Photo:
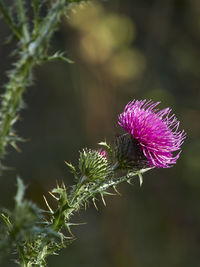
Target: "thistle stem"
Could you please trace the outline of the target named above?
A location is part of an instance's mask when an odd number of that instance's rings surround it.
[[[22,95],[24,91],[25,87],[29,80],[31,72],[32,67],[34,62],[33,58],[29,57],[25,58],[26,57],[22,57],[16,65],[16,69],[13,70],[10,74],[10,80],[8,84],[6,86],[6,91],[3,97],[2,103],[0,111],[1,116],[0,119],[1,119],[0,124],[0,158],[2,158],[5,153],[5,149],[10,140],[9,139],[11,135],[12,131],[12,126],[16,119],[18,109],[19,110],[21,103],[22,99]]]
[[[61,15],[65,12],[65,8],[64,8],[67,4],[66,0],[58,0],[53,4],[48,13],[41,23],[40,27],[38,27],[38,31],[33,36],[29,31],[27,20],[27,18],[25,14],[24,3],[22,0],[17,0],[18,14],[18,18],[22,25],[22,32],[20,33],[14,25],[11,18],[0,0],[0,10],[13,32],[22,43],[25,42],[25,45],[22,45],[20,53],[19,52],[20,57],[19,61],[15,64],[15,68],[10,72],[9,77],[9,81],[5,88],[7,89],[2,97],[2,102],[0,112],[0,160],[4,157],[6,150],[7,145],[12,143],[11,142],[12,127],[17,119],[19,110],[22,106],[22,97],[26,87],[30,84],[31,80],[30,79],[33,67],[39,62],[40,62],[43,55],[47,48],[51,37],[60,19]]]
[[[78,211],[79,210],[81,206],[91,198],[97,195],[98,194],[104,194],[110,188],[114,187],[123,182],[128,181],[135,176],[138,176],[138,170],[137,172],[133,172],[121,177],[117,178],[113,178],[106,180],[101,181],[94,183],[86,183],[84,186],[83,184],[80,188],[80,184],[77,184],[75,189],[71,192],[69,201],[69,205],[66,203],[62,203],[62,206],[58,207],[54,215],[54,219],[52,224],[52,228],[56,231],[60,231],[67,219],[68,222],[70,218],[76,211]],[[147,168],[149,169],[145,169],[141,170],[141,174],[151,169],[152,168]]]
[[[17,7],[18,11],[17,14],[18,12],[18,18],[22,28],[22,35],[24,39],[25,43],[28,43],[30,39],[30,36],[28,26],[26,14],[24,6],[24,1],[22,0],[16,0]]]
[[[0,11],[2,14],[5,20],[13,32],[13,33],[17,38],[18,39],[20,40],[21,38],[21,34],[18,29],[14,24],[11,18],[6,9],[6,8],[3,3],[2,0],[0,0]]]

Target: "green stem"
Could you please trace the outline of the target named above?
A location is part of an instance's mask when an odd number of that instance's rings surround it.
[[[38,30],[40,20],[39,15],[39,4],[38,0],[32,0],[32,4],[34,16],[34,31],[32,32],[36,33]]]
[[[129,180],[136,176],[140,173],[141,175],[146,172],[150,170],[152,168],[148,168],[142,170],[138,172],[133,172],[121,177],[117,178],[113,178],[109,180],[105,180],[103,181],[97,182],[91,185],[88,183],[80,187],[80,184],[77,184],[76,187],[71,194],[69,201],[70,205],[66,205],[66,203],[63,203],[62,208],[57,209],[56,213],[56,220],[54,216],[52,227],[55,231],[59,231],[63,227],[66,220],[69,221],[70,218],[74,212],[78,211],[81,206],[88,200],[98,194],[105,193],[109,188],[114,187],[121,183]],[[58,218],[60,218],[63,220],[58,221]]]
[[[109,181],[103,182],[97,183],[99,184],[95,184],[87,191],[83,192],[82,196],[81,197],[77,196],[77,198],[73,205],[70,209],[66,211],[66,218],[70,218],[71,215],[76,211],[77,211],[80,206],[89,199],[99,193],[106,192],[108,188],[118,185],[120,183],[127,181],[127,176],[125,176],[118,178],[114,178]],[[136,176],[137,174],[133,175]]]
[[[38,30],[37,38],[35,41],[35,47],[37,48],[41,46],[45,40],[50,38],[56,27],[58,22],[65,11],[65,6],[67,5],[66,0],[57,0],[53,5],[51,9],[49,10],[48,15],[44,19],[41,24]]]
[[[28,26],[27,19],[25,11],[24,4],[23,0],[16,0],[16,1],[18,12],[17,11],[19,21],[21,24],[22,30],[22,34],[26,44],[27,43],[28,43],[30,39],[29,31]]]
[[[4,95],[3,96],[0,113],[1,114],[0,135],[0,158],[2,158],[5,153],[5,149],[10,140],[10,139],[12,132],[12,126],[17,118],[16,117],[17,111],[19,110],[21,103],[22,99],[22,95],[24,91],[26,85],[29,81],[30,76],[33,64],[34,63],[33,58],[29,57],[22,57],[16,65],[16,69],[13,70],[10,74],[10,80],[8,84],[6,86],[6,91]]]
[[[14,24],[4,5],[2,1],[0,0],[0,10],[5,20],[13,32],[13,33],[17,38],[18,39],[20,40],[22,36],[21,35],[21,34],[18,29]]]
[[[64,7],[67,5],[66,0],[58,0],[53,4],[48,13],[48,14],[41,23],[37,33],[35,39],[29,41],[30,37],[28,26],[26,20],[25,12],[22,0],[17,0],[18,13],[19,19],[22,24],[22,32],[26,45],[22,47],[20,53],[21,57],[15,65],[15,69],[11,72],[9,76],[10,80],[6,86],[6,90],[2,98],[2,102],[0,112],[0,159],[2,159],[5,154],[7,145],[11,143],[12,126],[13,126],[17,118],[17,114],[20,109],[22,101],[22,96],[24,91],[26,87],[30,82],[30,76],[33,68],[40,60],[48,46],[50,38],[55,30],[55,28],[59,21],[61,16],[65,11]],[[0,0],[0,9],[3,13],[4,17],[19,39],[21,39],[21,35],[17,32],[8,14],[5,9]],[[27,41],[28,43],[28,48],[27,45]]]

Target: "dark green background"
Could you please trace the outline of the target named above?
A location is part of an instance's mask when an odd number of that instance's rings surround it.
[[[106,65],[88,63],[80,54],[79,45],[81,33],[64,20],[52,41],[51,52],[58,50],[64,51],[76,63],[72,65],[61,62],[47,63],[34,69],[34,85],[27,89],[24,99],[27,106],[22,112],[17,127],[18,134],[28,140],[20,146],[22,153],[18,153],[11,148],[4,163],[15,168],[13,171],[4,172],[0,180],[0,199],[1,207],[12,208],[16,185],[16,175],[20,176],[28,186],[26,197],[37,203],[40,207],[44,207],[43,195],[48,196],[48,191],[54,187],[57,181],[63,180],[67,184],[72,184],[72,178],[64,164],[64,160],[70,161],[76,164],[79,150],[86,146],[96,148],[99,141],[106,139],[112,143],[114,136],[121,131],[117,125],[117,117],[127,102],[135,98],[140,99],[162,100],[160,107],[170,106],[181,122],[181,126],[187,133],[187,138],[183,146],[183,151],[176,165],[170,169],[155,169],[145,175],[142,189],[137,180],[133,186],[125,184],[120,186],[121,197],[106,197],[107,205],[106,209],[99,201],[99,212],[92,206],[86,211],[81,211],[79,215],[74,217],[74,222],[86,222],[88,223],[74,228],[74,233],[78,239],[58,256],[49,258],[49,266],[92,267],[195,267],[200,266],[200,138],[200,109],[200,0],[132,0],[122,1],[112,0],[103,2],[106,12],[113,12],[119,16],[125,15],[130,18],[135,28],[136,34],[131,45],[133,49],[138,49],[145,59],[146,67],[138,76],[123,82],[111,79],[107,72]],[[4,40],[10,35],[7,26],[1,19],[0,24],[0,73],[1,95],[3,90],[3,85],[7,80],[5,72],[10,69],[14,58],[9,56],[15,44],[5,44]],[[15,266],[10,260],[6,259],[1,266]]]

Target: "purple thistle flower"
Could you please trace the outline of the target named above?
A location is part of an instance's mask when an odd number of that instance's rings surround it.
[[[184,130],[178,132],[179,122],[174,114],[170,116],[171,108],[166,108],[159,111],[159,110],[155,108],[160,102],[155,103],[151,100],[148,101],[144,100],[134,100],[128,103],[125,107],[124,111],[119,116],[119,125],[123,128],[137,141],[137,145],[142,152],[148,160],[150,167],[166,168],[171,167],[175,164],[181,152],[180,146],[181,146],[186,136]],[[174,151],[179,151],[176,155],[172,155]]]

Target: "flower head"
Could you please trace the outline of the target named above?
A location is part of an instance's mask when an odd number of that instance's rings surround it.
[[[170,116],[171,108],[166,108],[159,111],[156,107],[160,102],[155,102],[155,103],[151,100],[148,101],[144,100],[134,100],[126,105],[124,111],[119,116],[119,125],[127,131],[137,143],[138,148],[144,155],[147,159],[150,167],[155,167],[166,168],[170,167],[175,164],[181,152],[180,148],[186,136],[183,130],[178,132],[179,122],[174,114]],[[174,151],[178,151],[177,155],[173,155]]]

